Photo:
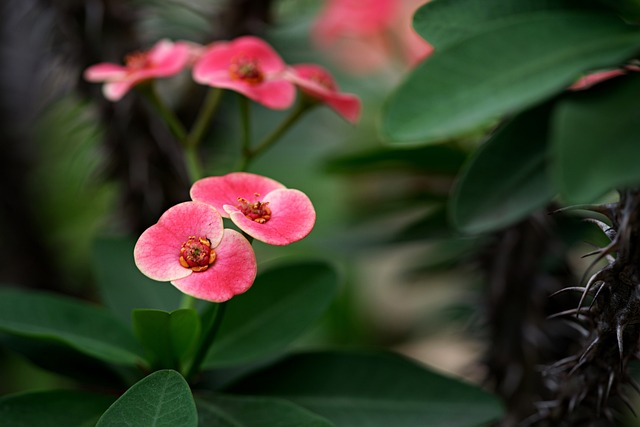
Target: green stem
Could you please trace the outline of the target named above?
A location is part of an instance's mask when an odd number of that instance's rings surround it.
[[[145,85],[140,85],[140,89],[142,93],[160,115],[168,126],[170,130],[176,138],[181,144],[185,145],[187,140],[187,132],[179,120],[170,108],[163,101],[158,94],[153,82]]]
[[[191,147],[199,145],[200,142],[208,125],[216,111],[222,96],[223,90],[219,88],[211,88],[208,92],[192,129],[187,138],[187,146]]]
[[[202,339],[199,344],[197,351],[185,377],[189,381],[193,379],[199,372],[202,364],[220,328],[227,304],[226,302],[224,302],[215,304],[214,312],[209,316],[203,316],[203,328]]]
[[[242,151],[244,156],[246,157],[246,153],[250,152],[251,140],[251,128],[250,107],[250,103],[248,98],[241,96],[239,102],[240,108],[240,112],[242,135]]]
[[[197,151],[197,145],[190,145],[185,147],[184,151],[185,159],[186,166],[190,181],[192,183],[203,177],[202,166]]]
[[[195,298],[189,295],[185,294],[184,293],[181,301],[180,308],[181,309],[190,309],[194,308],[196,300]]]
[[[239,170],[243,171],[247,170],[250,162],[269,148],[279,140],[305,112],[309,111],[315,104],[307,102],[299,102],[294,110],[268,135],[253,149],[247,148],[243,150],[244,158]]]

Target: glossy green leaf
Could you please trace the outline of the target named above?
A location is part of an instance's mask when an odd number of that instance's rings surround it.
[[[197,312],[192,309],[181,309],[169,313],[161,310],[137,309],[132,312],[133,329],[140,342],[149,353],[152,366],[156,368],[171,368],[179,370],[187,359],[193,352],[200,336],[201,329],[200,318]]]
[[[360,427],[413,427],[418,426],[441,427],[475,427],[488,424],[501,416],[502,409],[498,399],[477,387],[433,372],[403,357],[389,353],[322,352],[295,355],[244,379],[229,388],[229,392],[286,398],[328,419],[339,426]]]
[[[259,275],[251,289],[244,294],[235,297],[227,303],[226,312],[217,337],[205,361],[205,368],[220,367],[252,361],[284,351],[288,345],[306,331],[325,311],[338,290],[338,276],[331,266],[322,262],[306,262],[276,267]]]
[[[75,427],[93,427],[103,412],[115,401],[113,397],[78,391],[61,390],[57,391],[47,391],[24,393],[0,397],[0,424],[9,427],[50,427],[54,426]]]
[[[172,370],[164,370],[155,372],[136,383],[119,398],[102,416],[95,427],[127,426],[144,427],[195,427],[198,423],[198,418],[195,403],[188,384],[180,374]]]
[[[523,14],[505,21],[435,53],[414,70],[387,102],[383,117],[383,132],[388,140],[401,144],[427,144],[462,135],[504,115],[517,112],[550,97],[568,86],[585,71],[618,65],[639,50],[640,30],[628,25],[615,16],[589,11],[549,11]]]
[[[513,224],[548,203],[554,197],[554,190],[550,182],[547,161],[548,133],[551,105],[545,105],[526,112],[516,117],[500,129],[478,149],[465,167],[450,199],[450,212],[454,225],[462,231],[473,234],[491,231]]]
[[[554,178],[561,193],[569,203],[590,203],[608,192],[620,187],[640,184],[640,169],[637,164],[640,157],[640,107],[636,96],[640,90],[640,76],[631,75],[598,86],[584,93],[578,93],[559,104],[554,115],[552,142],[554,158]]]
[[[179,306],[182,294],[175,287],[168,283],[163,283],[152,280],[143,275],[135,265],[133,256],[134,240],[122,237],[105,237],[96,240],[92,252],[93,267],[102,301],[124,322],[128,325],[130,322],[132,309],[146,308],[170,311]]]
[[[347,173],[378,172],[382,170],[391,170],[395,169],[404,170],[410,169],[420,172],[439,174],[455,174],[462,165],[467,155],[460,150],[446,145],[431,146],[401,149],[389,148],[380,148],[337,158],[330,161],[327,166],[328,172]]]
[[[330,427],[335,425],[324,418],[286,400],[273,398],[224,395],[216,395],[208,397],[195,399],[198,410],[199,427],[206,427],[211,426],[224,427]]]
[[[64,297],[46,293],[13,289],[0,289],[0,331],[36,339],[53,340],[70,346],[83,353],[108,362],[124,365],[137,365],[142,362],[141,350],[131,332],[107,311],[99,307]]]
[[[585,0],[433,0],[419,8],[414,15],[413,26],[420,35],[437,49],[443,49],[460,41],[485,31],[493,26],[501,26],[510,19],[518,19],[522,16],[538,12],[546,12],[556,10],[574,10],[597,6],[592,2]]]

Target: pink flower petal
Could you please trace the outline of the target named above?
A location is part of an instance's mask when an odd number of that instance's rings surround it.
[[[287,78],[300,87],[302,91],[324,102],[351,123],[357,122],[360,116],[361,104],[359,98],[355,95],[338,92],[338,88],[329,72],[322,67],[314,64],[298,64],[291,67],[291,71],[287,74]]]
[[[208,269],[202,272],[196,272],[187,277],[172,281],[172,284],[184,293],[200,299],[216,302],[222,302],[248,290],[255,280],[257,269],[255,254],[249,242],[239,233],[233,230],[225,229],[222,241],[214,250],[216,254],[216,260]]]
[[[96,82],[108,81],[113,80],[117,80],[123,78],[127,73],[127,69],[120,65],[109,63],[101,63],[89,67],[85,70],[83,76],[87,81]]]
[[[616,77],[626,74],[625,70],[621,69],[615,69],[613,70],[609,70],[592,73],[582,77],[577,81],[570,86],[568,90],[582,90],[587,89],[599,83],[610,79]]]
[[[293,189],[277,189],[264,196],[263,201],[269,203],[268,207],[271,211],[271,218],[264,224],[257,223],[247,218],[237,207],[230,205],[224,207],[233,222],[242,230],[256,239],[272,245],[283,246],[302,239],[308,235],[315,224],[316,214],[310,199],[301,191]]]
[[[119,100],[130,91],[134,84],[128,81],[122,81],[118,82],[104,83],[102,90],[104,96],[109,100],[114,102]]]
[[[282,72],[286,67],[285,63],[274,49],[266,42],[259,38],[251,36],[244,36],[236,39],[229,44],[229,48],[236,52],[249,58],[257,60],[265,74]]]
[[[223,207],[228,204],[234,205],[238,204],[238,198],[240,197],[253,201],[257,193],[264,197],[273,190],[286,188],[285,186],[276,181],[266,177],[254,174],[243,172],[237,172],[221,176],[204,178],[195,182],[191,188],[190,193],[192,199],[199,202],[206,203],[216,208],[223,217],[229,217]]]
[[[134,260],[141,272],[152,279],[160,281],[168,281],[186,277],[191,274],[192,270],[182,267],[179,262],[180,249],[190,236],[205,237],[211,241],[212,248],[216,246],[221,242],[223,231],[222,218],[218,212],[210,205],[194,202],[185,202],[172,207],[163,214],[155,225],[148,228],[139,238],[134,249]]]
[[[174,75],[180,72],[186,66],[190,59],[191,51],[190,47],[185,43],[178,42],[174,43],[167,40],[162,40],[155,45],[149,53],[149,57],[153,65],[152,69],[154,74],[150,77],[166,77]]]
[[[327,97],[326,102],[329,106],[351,123],[357,123],[360,117],[361,105],[360,100],[356,95],[337,93]]]

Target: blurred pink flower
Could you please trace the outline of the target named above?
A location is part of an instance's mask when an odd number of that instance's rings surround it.
[[[320,101],[325,103],[351,123],[356,123],[359,119],[361,108],[360,100],[356,95],[340,92],[338,87],[330,73],[321,66],[313,64],[298,64],[291,67],[288,75],[290,80],[299,87],[303,92]]]
[[[592,73],[584,76],[579,79],[569,87],[569,90],[582,90],[587,89],[597,84],[609,79],[623,75],[627,74],[628,71],[636,72],[640,71],[640,67],[632,65],[628,65],[621,69],[617,69],[601,71]]]
[[[159,77],[167,77],[177,74],[185,68],[189,63],[191,48],[186,42],[173,42],[163,39],[156,43],[149,51],[132,53],[126,56],[124,66],[111,63],[101,63],[88,67],[84,73],[84,79],[93,82],[105,82],[103,89],[104,96],[111,101],[118,101],[134,86],[144,81]]]
[[[413,67],[432,52],[433,48],[412,29],[412,16],[416,9],[429,0],[326,0],[325,6],[318,17],[312,30],[312,39],[318,48],[327,52],[339,63],[352,73],[363,74],[379,71],[394,60],[398,60],[407,67]]]
[[[264,41],[256,37],[244,36],[229,42],[216,42],[211,45],[194,66],[193,77],[196,82],[215,87],[230,89],[238,92],[255,101],[273,109],[285,109],[291,106],[295,98],[295,87],[283,77],[287,66],[273,48]]]
[[[281,246],[290,244],[307,236],[315,224],[316,214],[310,199],[301,191],[293,189],[288,189],[278,182],[263,176],[242,172],[238,172],[216,177],[208,177],[195,182],[191,189],[191,196],[193,200],[209,204],[221,212],[222,216],[230,218],[241,230],[256,239],[269,244]]]
[[[144,231],[138,240],[134,249],[134,260],[141,272],[152,279],[159,281],[169,281],[177,288],[184,293],[200,299],[216,302],[225,301],[248,290],[253,283],[257,272],[257,266],[254,252],[249,242],[238,232],[223,228],[221,216],[211,205],[195,202],[185,202],[172,207],[163,214],[157,223]]]

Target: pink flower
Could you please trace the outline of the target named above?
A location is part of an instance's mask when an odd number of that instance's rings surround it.
[[[250,36],[244,36],[229,42],[219,42],[212,44],[196,64],[193,71],[193,77],[196,82],[210,86],[234,90],[259,103],[273,109],[285,109],[292,105],[295,98],[295,87],[283,77],[287,66],[273,48],[261,39]]]
[[[256,239],[272,245],[286,245],[302,239],[308,235],[314,226],[316,216],[314,208],[308,197],[299,190],[288,189],[278,182],[262,176],[243,172],[238,172],[216,177],[208,177],[195,182],[191,189],[191,196],[193,200],[209,204],[221,212],[224,217],[228,217],[243,231]]]
[[[248,290],[253,283],[257,272],[257,266],[254,252],[249,242],[238,232],[223,228],[221,216],[211,205],[195,202],[185,202],[172,207],[161,216],[158,223],[148,228],[139,238],[134,249],[134,258],[137,266],[143,274],[157,281],[169,281],[182,292],[200,299],[216,302],[225,301]]]
[[[352,123],[358,122],[361,106],[359,98],[355,95],[339,92],[337,85],[329,72],[320,66],[312,64],[299,64],[289,67],[291,71],[289,75],[290,80],[300,87],[303,92],[327,104],[347,120]]]
[[[569,87],[569,90],[585,90],[597,84],[615,77],[627,74],[628,71],[636,72],[640,71],[640,67],[632,65],[628,65],[621,69],[608,70],[596,72],[583,76]]]
[[[432,52],[433,48],[412,29],[412,18],[414,11],[428,0],[327,0],[324,8],[318,17],[312,31],[312,38],[318,48],[327,52],[349,71],[358,74],[365,74],[379,71],[390,64],[394,60],[398,60],[406,66],[413,67]]]
[[[103,91],[106,98],[112,101],[118,101],[134,86],[144,81],[159,77],[167,77],[177,74],[187,66],[191,55],[191,49],[187,43],[183,42],[172,43],[168,40],[160,40],[148,51],[131,53],[125,57],[125,66],[111,63],[102,63],[91,66],[84,71],[84,79],[93,82],[104,82]]]

